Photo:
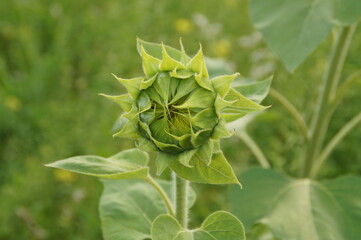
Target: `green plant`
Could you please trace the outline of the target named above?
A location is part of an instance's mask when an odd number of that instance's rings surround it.
[[[187,239],[227,239],[231,240],[244,239],[244,231],[242,223],[230,213],[223,211],[216,212],[207,217],[198,229],[188,230],[188,211],[195,198],[188,181],[215,184],[239,183],[231,167],[225,158],[219,144],[219,139],[231,136],[225,123],[238,119],[248,113],[266,109],[258,103],[266,96],[271,80],[266,80],[255,85],[232,88],[231,83],[238,74],[210,77],[201,48],[193,58],[187,56],[181,42],[181,51],[165,45],[146,42],[138,39],[137,47],[142,60],[145,77],[129,79],[115,78],[128,90],[127,94],[116,96],[102,95],[116,102],[124,111],[118,123],[118,132],[114,136],[134,138],[139,149],[126,150],[108,158],[93,156],[80,156],[58,161],[47,165],[53,167],[87,175],[108,179],[103,182],[105,189],[100,202],[100,212],[105,239],[141,239],[150,238],[154,240]],[[156,163],[158,175],[168,167],[173,170],[173,189],[170,183],[156,180],[149,173],[148,154],[140,149],[157,153]],[[246,96],[252,96],[253,101],[249,100]],[[154,187],[150,189],[146,183]],[[141,182],[133,179],[146,180]]]
[[[277,91],[272,89],[269,94],[286,108],[299,128],[304,145],[304,159],[300,171],[299,179],[291,179],[273,170],[265,169],[252,169],[242,174],[239,178],[248,186],[242,192],[234,188],[231,193],[231,204],[234,213],[241,218],[245,225],[246,230],[255,233],[254,239],[267,238],[307,240],[320,239],[355,240],[361,235],[360,228],[361,178],[357,176],[344,176],[328,181],[316,181],[319,171],[337,145],[345,136],[361,122],[361,113],[358,113],[351,119],[328,141],[326,137],[330,122],[345,93],[360,76],[359,70],[342,80],[342,71],[351,41],[361,14],[361,2],[352,0],[338,1],[284,1],[274,0],[270,1],[250,0],[250,11],[255,27],[263,33],[265,41],[274,53],[278,55],[288,70],[294,71],[300,64],[319,44],[330,32],[333,27],[337,36],[332,46],[330,57],[321,85],[320,93],[316,92],[318,99],[310,123],[306,122],[302,115],[290,101]],[[264,168],[270,167],[267,159],[255,142],[241,134],[241,138],[248,143]]]

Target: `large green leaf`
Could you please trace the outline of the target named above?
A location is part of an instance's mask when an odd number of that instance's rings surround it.
[[[244,229],[242,224],[236,217],[229,213],[224,211],[219,211],[212,214],[205,219],[200,228],[192,230],[184,229],[178,222],[175,218],[169,215],[161,215],[155,219],[152,225],[152,240],[221,240],[241,240],[245,239]]]
[[[66,159],[57,161],[46,165],[46,166],[66,170],[77,173],[93,176],[104,178],[113,179],[121,179],[142,178],[146,178],[148,175],[148,169],[147,165],[149,160],[148,154],[138,149],[132,149],[123,151],[115,155],[108,158],[104,158],[102,157],[89,155],[87,156],[79,156],[73,157]]]
[[[233,187],[231,194],[231,206],[234,214],[242,219],[248,231],[254,223],[262,223],[268,226],[276,238],[282,239],[305,240],[356,240],[360,238],[361,234],[361,188],[361,178],[352,176],[342,177],[332,181],[324,183],[317,182],[307,179],[294,180],[272,170],[255,168],[250,170],[243,174],[240,178],[244,185],[243,191]]]
[[[361,17],[361,1],[359,0],[334,0],[335,2],[335,8],[334,6],[335,12],[335,19],[341,24],[348,25],[357,22]]]
[[[332,27],[333,9],[333,0],[288,0],[250,0],[250,14],[253,22],[256,28],[261,31],[267,44],[275,54],[279,56],[288,70],[292,71],[308,56],[329,33]]]
[[[150,231],[152,222],[158,215],[167,213],[166,207],[157,191],[150,185],[147,182],[133,179],[120,181],[114,180],[103,180],[104,190],[100,200],[99,208],[102,225],[103,235],[105,240],[137,240],[150,239]],[[166,181],[159,181],[160,184],[170,198],[173,196],[171,183]],[[190,208],[195,203],[195,193],[191,189],[188,200]]]

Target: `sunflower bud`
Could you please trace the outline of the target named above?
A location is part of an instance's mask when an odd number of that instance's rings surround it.
[[[127,94],[116,96],[103,95],[119,104],[125,113],[121,115],[120,131],[115,136],[135,138],[139,147],[148,150],[157,151],[170,156],[184,166],[190,168],[195,165],[194,161],[201,161],[209,166],[214,153],[219,153],[219,139],[232,135],[226,128],[226,122],[235,120],[249,112],[257,111],[265,108],[246,98],[231,87],[231,81],[240,74],[218,76],[210,79],[201,47],[195,56],[191,58],[187,55],[181,43],[181,51],[162,44],[156,44],[143,41],[138,39],[138,51],[142,59],[143,69],[145,76],[131,79],[115,78],[128,90]]]

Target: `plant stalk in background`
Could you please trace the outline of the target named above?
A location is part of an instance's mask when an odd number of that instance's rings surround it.
[[[334,99],[337,89],[341,73],[354,31],[356,26],[354,24],[353,26],[343,27],[340,29],[338,37],[331,54],[329,64],[324,78],[322,83],[320,99],[314,116],[311,131],[311,135],[310,140],[307,145],[307,149],[305,157],[305,163],[303,173],[303,177],[314,177],[316,173],[312,169],[316,161],[319,161],[319,155],[322,150],[324,141],[332,114],[330,110],[330,104]]]

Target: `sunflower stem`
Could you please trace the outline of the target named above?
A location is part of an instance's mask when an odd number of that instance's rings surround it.
[[[187,196],[188,192],[188,188],[189,182],[179,177],[174,173],[173,172],[175,199],[175,214],[176,218],[183,228],[187,229],[188,225],[188,198]]]
[[[343,126],[329,142],[320,155],[320,156],[317,161],[316,161],[311,173],[311,177],[315,177],[317,173],[320,168],[337,145],[349,132],[361,122],[361,112],[360,112],[353,118]]]
[[[340,30],[337,41],[334,47],[330,57],[329,65],[322,82],[320,99],[314,116],[313,117],[313,124],[312,124],[310,141],[308,141],[304,167],[302,176],[306,178],[311,177],[311,173],[315,163],[323,146],[328,126],[332,116],[329,112],[330,105],[337,89],[341,73],[343,66],[354,31],[355,26],[342,27]]]

